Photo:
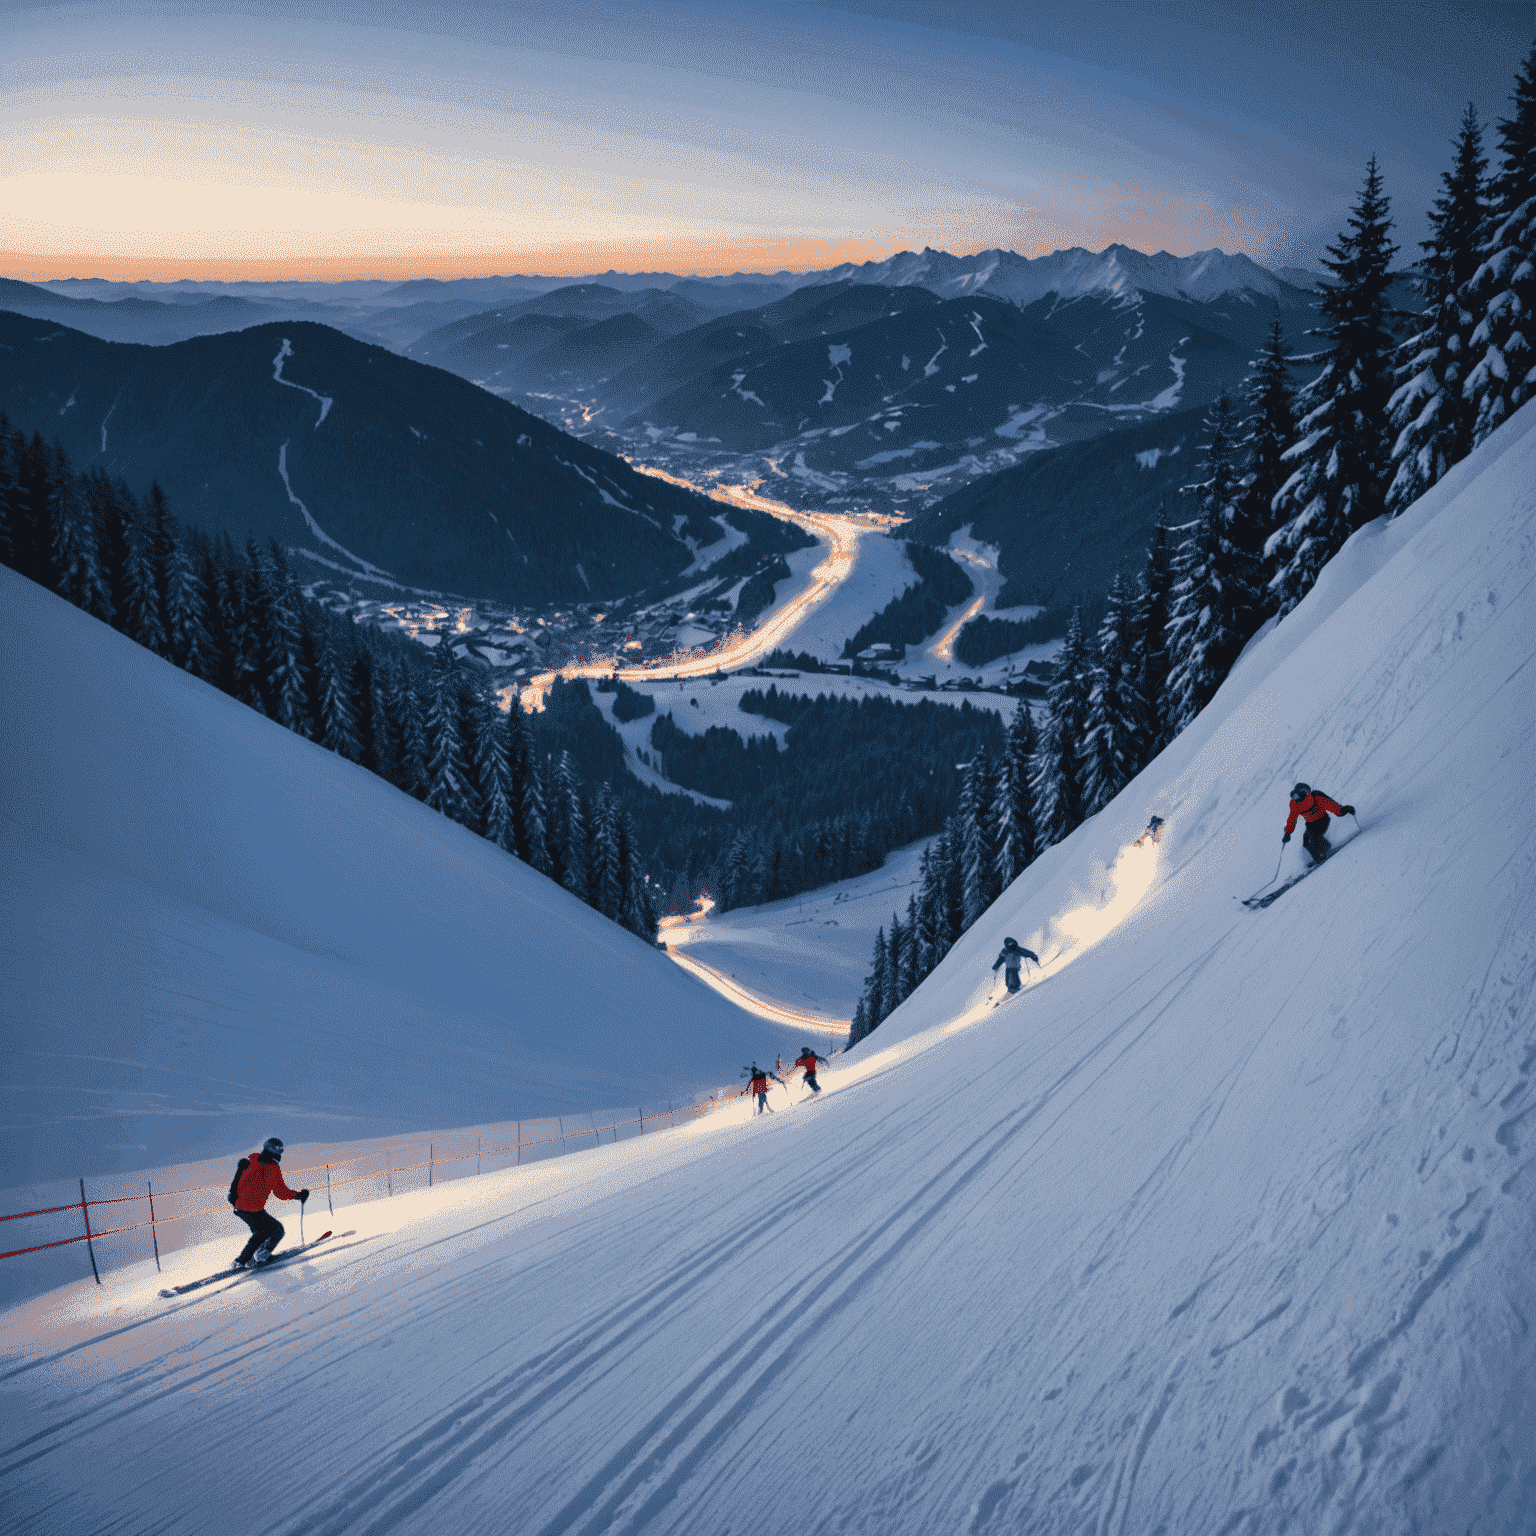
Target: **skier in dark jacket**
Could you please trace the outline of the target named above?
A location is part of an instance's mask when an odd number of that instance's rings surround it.
[[[815,1094],[821,1091],[816,1079],[817,1063],[827,1063],[827,1059],[814,1052],[810,1046],[806,1046],[794,1063],[794,1067],[803,1070],[806,1083]]]
[[[285,1228],[264,1209],[269,1195],[284,1200],[308,1201],[308,1188],[295,1192],[286,1185],[279,1167],[285,1144],[274,1136],[266,1141],[261,1151],[240,1160],[228,1194],[236,1216],[250,1228],[251,1237],[234,1263],[235,1268],[266,1263],[284,1235]]]
[[[1001,965],[1004,969],[1006,986],[1009,993],[1014,993],[1020,990],[1020,970],[1025,960],[1039,964],[1039,958],[1033,951],[1019,946],[1014,938],[1006,937],[1003,948],[991,969],[995,973]]]
[[[756,1113],[760,1115],[765,1109],[772,1112],[767,1105],[768,1080],[771,1079],[785,1085],[783,1079],[776,1073],[759,1067],[754,1063],[750,1068],[744,1069],[749,1077],[748,1092],[756,1096],[757,1102]]]
[[[1353,805],[1340,805],[1324,793],[1313,789],[1304,782],[1298,782],[1291,792],[1289,811],[1282,840],[1283,845],[1289,842],[1298,817],[1305,821],[1303,845],[1314,865],[1321,863],[1332,850],[1325,833],[1330,824],[1330,815],[1354,815]]]

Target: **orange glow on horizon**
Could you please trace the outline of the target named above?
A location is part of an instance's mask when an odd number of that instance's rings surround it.
[[[610,271],[633,273],[656,271],[703,277],[743,273],[802,272],[828,268],[844,262],[882,261],[903,249],[918,249],[940,237],[937,232],[895,231],[868,237],[758,237],[735,239],[710,235],[612,243],[581,241],[472,253],[461,250],[436,253],[411,252],[385,258],[375,252],[244,256],[104,254],[85,256],[0,250],[0,276],[31,283],[93,277],[116,282],[153,281],[405,281],[417,278],[454,279],[527,275],[576,277]],[[994,242],[1032,258],[1055,249],[1046,243],[1035,249],[1004,238]],[[974,242],[943,247],[956,255],[970,255],[992,246]]]

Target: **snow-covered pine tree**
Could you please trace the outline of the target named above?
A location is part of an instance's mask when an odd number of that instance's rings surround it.
[[[1275,499],[1290,473],[1282,458],[1295,439],[1295,408],[1289,376],[1293,356],[1286,343],[1277,308],[1262,353],[1250,363],[1252,371],[1245,381],[1248,414],[1242,448],[1244,464],[1233,534],[1234,541],[1257,561],[1261,617],[1274,611],[1276,599],[1270,585],[1279,568],[1265,552],[1279,525],[1274,507]]]
[[[512,805],[512,788],[508,756],[507,721],[495,691],[487,685],[475,695],[475,774],[482,815],[482,835],[507,852],[516,853],[515,822]]]
[[[398,728],[398,788],[425,802],[431,783],[428,769],[431,753],[431,743],[427,723],[427,706],[416,676],[405,663],[397,663],[392,680],[394,690],[388,712]]]
[[[209,596],[187,538],[173,524],[167,561],[167,581],[165,609],[171,658],[183,669],[206,681],[215,681],[219,676],[221,659],[209,626]]]
[[[851,1025],[848,1048],[851,1048],[865,1038],[869,1032],[867,1005],[865,997],[861,995],[856,1005],[855,1012]]]
[[[998,810],[998,847],[997,864],[1000,886],[1005,889],[1037,857],[1038,847],[1031,779],[1036,740],[1032,714],[1027,700],[1019,699],[999,768],[996,793]]]
[[[359,643],[349,669],[349,683],[356,710],[357,762],[371,772],[388,777],[386,768],[388,732],[386,723],[381,720],[381,696],[376,679],[374,659],[366,643]]]
[[[909,936],[901,924],[897,914],[893,912],[889,935],[887,941],[881,986],[882,998],[888,1015],[906,999],[901,987],[901,980],[904,968],[904,952],[909,942]]]
[[[1171,740],[1165,717],[1165,693],[1169,664],[1166,628],[1171,607],[1173,575],[1166,528],[1161,524],[1155,527],[1136,603],[1134,622],[1134,662],[1137,686],[1144,707],[1143,737],[1147,762]]]
[[[601,914],[613,921],[621,920],[624,904],[621,849],[619,845],[618,806],[610,784],[605,782],[598,789],[592,816],[592,830],[589,870],[589,902]]]
[[[1283,617],[1311,590],[1321,569],[1352,533],[1382,513],[1390,477],[1391,434],[1388,412],[1395,347],[1387,298],[1391,260],[1397,249],[1388,239],[1393,222],[1375,156],[1371,156],[1363,188],[1349,216],[1348,225],[1322,262],[1334,276],[1333,284],[1321,289],[1319,306],[1328,323],[1320,333],[1330,342],[1326,350],[1302,361],[1322,361],[1323,370],[1297,397],[1305,413],[1298,426],[1299,437],[1283,457],[1292,471],[1279,493],[1276,509],[1283,524],[1270,537],[1265,554],[1278,565],[1272,581],[1276,612]]]
[[[944,953],[948,952],[964,933],[963,831],[953,820],[947,820],[938,845],[939,870],[941,882],[941,919],[945,934]]]
[[[1203,446],[1205,480],[1183,488],[1198,501],[1199,513],[1176,557],[1172,612],[1168,624],[1171,667],[1166,689],[1168,725],[1176,733],[1183,730],[1214,695],[1261,620],[1257,559],[1232,539],[1240,486],[1230,402],[1224,392],[1213,405],[1204,424],[1209,439]]]
[[[268,687],[273,719],[308,740],[314,736],[312,718],[304,677],[304,646],[305,618],[302,594],[282,549],[273,538],[270,542],[266,565],[270,584],[267,603]]]
[[[15,440],[13,460],[15,479],[9,494],[7,517],[8,541],[11,547],[10,564],[20,573],[44,586],[56,587],[57,575],[53,559],[48,497],[52,455],[38,433],[28,441],[18,434]]]
[[[586,817],[583,808],[575,765],[568,751],[563,750],[558,759],[550,798],[551,826],[552,831],[558,816],[563,845],[560,851],[560,881],[565,888],[585,901],[589,890],[587,859],[588,838]]]
[[[646,876],[640,856],[634,824],[627,810],[620,805],[617,811],[616,825],[622,898],[620,922],[650,944],[655,942],[657,923],[657,910],[652,886]]]
[[[61,447],[53,451],[47,490],[52,536],[52,561],[56,577],[56,590],[74,605],[102,620],[110,619],[112,612],[110,585],[100,566],[95,520],[81,484],[72,471]],[[6,472],[0,463],[0,477]]]
[[[205,679],[230,696],[235,695],[232,639],[225,623],[226,616],[222,590],[223,574],[219,563],[222,546],[217,546],[205,535],[194,529],[183,529],[182,543],[199,583],[203,601],[202,618],[208,641],[207,659],[211,664]]]
[[[871,1032],[886,1017],[890,1010],[885,997],[884,987],[887,970],[887,941],[884,927],[878,930],[873,952],[871,971],[865,982],[864,996],[869,1025]]]
[[[967,929],[985,912],[999,892],[1000,884],[997,868],[998,840],[994,800],[995,775],[992,763],[984,748],[978,748],[972,759],[963,769],[959,813],[963,844],[963,920]],[[893,918],[893,941],[898,931]]]
[[[1144,739],[1145,707],[1136,685],[1136,659],[1133,646],[1134,602],[1120,573],[1113,578],[1098,636],[1098,664],[1094,670],[1088,717],[1088,748],[1085,765],[1085,813],[1092,814],[1110,802],[1144,765]]]
[[[363,749],[360,737],[359,715],[369,713],[368,701],[360,701],[354,690],[353,675],[353,659],[344,643],[344,633],[336,620],[329,620],[319,636],[317,659],[319,712],[321,725],[320,741],[323,746],[355,763],[363,762]]]
[[[1534,46],[1515,82],[1512,114],[1498,123],[1502,166],[1490,185],[1489,234],[1466,296],[1477,321],[1471,336],[1469,366],[1464,392],[1475,409],[1473,440],[1478,445],[1536,392],[1536,50]]]
[[[922,975],[930,974],[950,947],[947,924],[945,920],[942,863],[937,854],[938,842],[937,838],[923,852],[920,863],[918,912],[919,916],[918,940]]]
[[[1064,644],[1056,659],[1056,676],[1049,691],[1047,719],[1031,784],[1036,806],[1037,826],[1043,845],[1051,846],[1065,838],[1083,819],[1083,758],[1088,716],[1090,666],[1080,608],[1074,608]]]
[[[1463,116],[1451,170],[1442,174],[1443,189],[1429,213],[1433,237],[1420,245],[1426,254],[1419,263],[1417,284],[1424,301],[1421,330],[1402,343],[1397,386],[1389,402],[1392,425],[1398,431],[1392,454],[1397,468],[1387,494],[1387,511],[1397,516],[1471,450],[1477,411],[1463,392],[1477,319],[1468,301],[1471,280],[1478,267],[1487,232],[1482,133],[1474,106],[1469,104]]]
[[[517,855],[536,870],[559,880],[553,868],[548,842],[545,797],[537,760],[524,712],[518,695],[514,690],[506,720],[507,757]]]
[[[923,965],[923,931],[915,896],[909,895],[905,928],[906,940],[903,948],[901,973],[899,979],[900,992],[903,999],[909,998],[926,974]]]
[[[467,762],[461,706],[461,681],[457,662],[450,644],[440,644],[433,653],[430,704],[426,724],[431,753],[427,769],[428,786],[425,804],[450,819],[472,828],[479,822],[479,804]]]
[[[169,648],[163,604],[164,573],[160,566],[160,546],[156,527],[146,512],[142,512],[127,525],[127,562],[125,572],[127,599],[127,634],[139,644],[161,656],[167,655]]]

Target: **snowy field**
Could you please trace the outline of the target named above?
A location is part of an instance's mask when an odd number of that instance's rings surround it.
[[[0,572],[9,635],[0,682],[6,862],[0,977],[9,1088],[0,1133],[0,1187],[111,1174],[241,1153],[275,1132],[292,1141],[328,1143],[660,1099],[734,1079],[742,1057],[768,1039],[759,1023],[527,867],[352,764],[274,725],[4,568]]]
[[[827,1072],[824,1099],[751,1120],[744,1104],[682,1130],[347,1213],[329,1254],[175,1304],[159,1301],[148,1266],[67,1288],[0,1317],[6,1525],[15,1531],[726,1532],[1340,1533],[1528,1536],[1536,1522],[1536,1344],[1531,1329],[1536,1042],[1536,842],[1531,815],[1536,729],[1536,407],[1528,406],[1404,518],[1357,534],[1297,611],[1251,647],[1211,708],[1114,803],[1025,873],[878,1033]],[[1298,773],[1358,806],[1365,834],[1263,915],[1236,905],[1273,871],[1287,786]],[[1043,981],[994,1010],[987,967],[1010,931],[1051,961]],[[634,993],[658,987],[641,950],[612,962]],[[1161,845],[1127,851],[1151,810],[1169,818]],[[228,1257],[236,1237],[174,1261],[190,1271]],[[264,1474],[239,1475],[257,1433]]]
[[[917,893],[920,859],[927,839],[890,854],[879,870],[777,902],[735,909],[722,915],[712,913],[668,926],[662,937],[671,948],[679,948],[758,993],[815,1012],[851,1020],[868,971],[875,937],[896,909],[904,920],[908,897]],[[786,1026],[785,1043],[794,1035],[793,1026]]]

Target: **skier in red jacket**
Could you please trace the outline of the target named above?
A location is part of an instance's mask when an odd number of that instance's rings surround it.
[[[1322,862],[1332,850],[1326,836],[1330,821],[1330,815],[1354,815],[1353,805],[1340,805],[1321,791],[1314,790],[1304,782],[1298,782],[1291,792],[1289,812],[1282,840],[1283,845],[1289,842],[1298,817],[1305,821],[1306,827],[1303,838],[1303,845],[1314,865]]]
[[[805,1083],[817,1095],[821,1090],[816,1078],[818,1063],[827,1064],[827,1059],[814,1052],[812,1047],[806,1045],[794,1063],[794,1067],[803,1071]]]
[[[748,1092],[756,1096],[757,1102],[756,1113],[760,1115],[765,1109],[772,1112],[767,1103],[768,1082],[770,1078],[784,1086],[784,1081],[777,1073],[758,1067],[754,1062],[752,1066],[743,1070],[749,1079]]]
[[[306,1202],[310,1193],[307,1188],[295,1192],[286,1185],[279,1167],[285,1144],[274,1136],[266,1141],[261,1151],[240,1160],[228,1194],[236,1216],[250,1228],[251,1237],[234,1263],[235,1268],[264,1264],[269,1259],[284,1235],[284,1227],[264,1209],[268,1197]]]

